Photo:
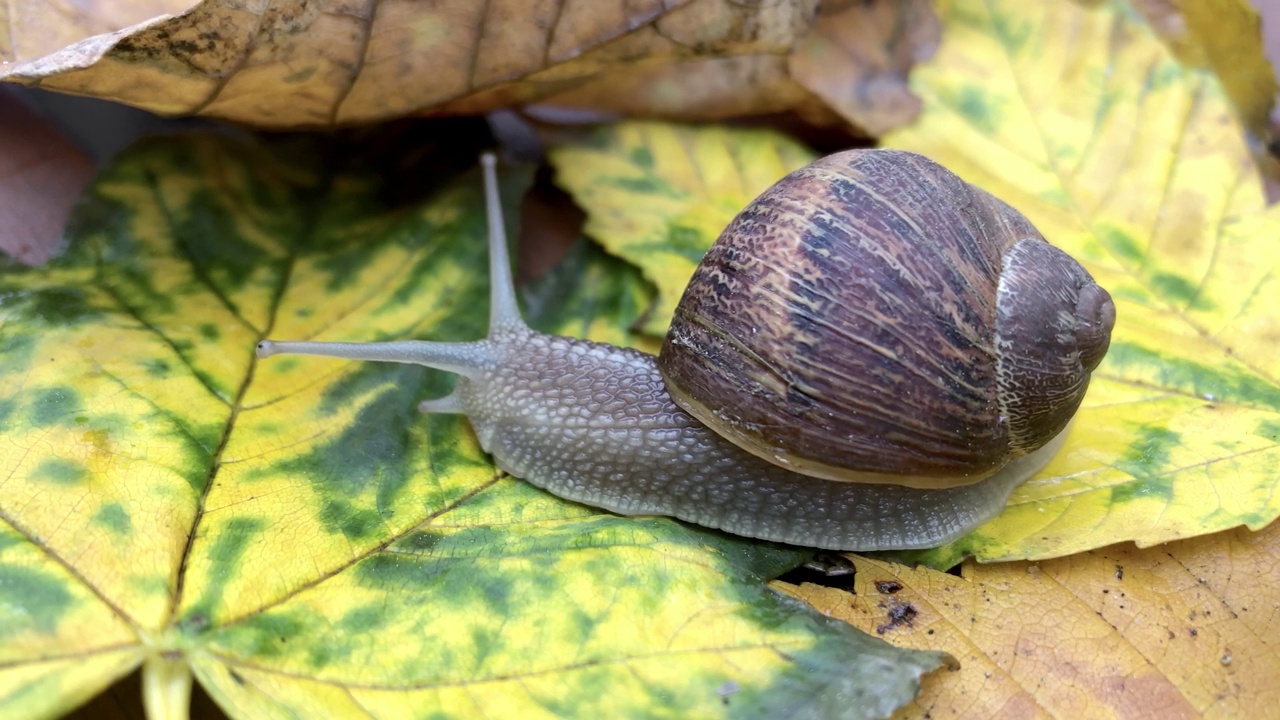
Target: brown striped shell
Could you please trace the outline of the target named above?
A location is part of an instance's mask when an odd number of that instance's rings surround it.
[[[710,249],[684,293],[658,362],[670,392],[683,408],[733,442],[767,460],[803,473],[840,481],[893,483],[918,487],[950,487],[979,481],[1014,459],[1045,445],[1065,428],[1081,402],[1093,370],[1106,352],[1115,315],[1111,298],[1074,259],[1049,244],[1022,214],[925,157],[894,150],[853,150],[826,157],[782,179],[739,214]]]

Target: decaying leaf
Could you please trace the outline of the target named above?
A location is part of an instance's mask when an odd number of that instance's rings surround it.
[[[230,0],[127,2],[103,0],[84,4],[10,3],[0,36],[0,79],[123,102],[166,115],[205,115],[271,128],[316,127],[373,122],[415,113],[468,114],[533,103],[651,117],[704,119],[795,110],[828,123],[835,117],[809,87],[857,126],[880,129],[909,118],[913,102],[902,81],[913,59],[924,50],[937,21],[922,3],[879,0],[844,10],[846,3],[832,2],[811,34],[820,0],[765,2],[702,0],[584,3],[561,0],[421,3],[410,0],[345,0],[327,3],[279,0],[250,4]],[[802,57],[800,77],[793,81],[787,59],[794,49]],[[816,59],[833,75],[821,78],[811,71]]]
[[[1132,539],[1143,546],[1235,527],[1262,528],[1280,513],[1280,355],[1280,309],[1269,299],[1280,295],[1276,272],[1280,214],[1265,207],[1259,177],[1221,87],[1210,72],[1181,66],[1139,18],[1118,2],[1091,9],[1071,3],[1035,4],[965,0],[940,4],[945,30],[938,56],[913,75],[913,88],[926,102],[919,122],[886,137],[885,145],[927,154],[1025,213],[1050,241],[1077,257],[1116,298],[1118,319],[1108,357],[1097,373],[1065,447],[1044,472],[1016,490],[1004,514],[954,544],[910,557],[947,568],[969,553],[985,560],[1052,557]],[[660,296],[643,329],[662,334],[692,268],[729,219],[752,196],[809,156],[780,140],[722,129],[632,124],[604,128],[584,142],[552,151],[558,179],[587,211],[586,233],[645,270]]]
[[[38,270],[4,265],[0,286],[0,717],[52,717],[66,711],[140,665],[151,711],[178,714],[194,676],[232,717],[611,717],[654,715],[777,717],[780,707],[848,717],[882,717],[915,694],[921,674],[938,665],[939,655],[894,649],[768,589],[763,582],[803,557],[797,551],[739,540],[658,518],[622,518],[558,500],[496,471],[461,417],[417,414],[416,402],[448,391],[449,377],[420,367],[293,357],[258,366],[252,348],[265,334],[345,340],[415,337],[463,340],[481,337],[488,308],[484,230],[478,173],[439,181],[438,190],[410,199],[373,166],[325,157],[319,142],[291,139],[273,149],[219,136],[167,138],[137,147],[99,177],[77,213],[69,252]],[[544,329],[588,330],[597,340],[620,338],[649,295],[634,269],[580,249],[566,273],[529,297]],[[523,178],[506,180],[507,200],[514,206]]]
[[[1242,529],[1146,549],[1117,546],[1044,562],[982,565],[967,561],[960,576],[857,557],[853,593],[811,585],[788,589],[821,610],[906,647],[944,648],[962,662],[958,673],[939,673],[927,680],[921,696],[897,718],[1080,717],[1266,717],[1280,702],[1280,647],[1275,630],[1280,621],[1280,525],[1256,533]]]
[[[665,63],[651,63],[603,74],[565,91],[543,98],[529,109],[532,114],[541,117],[566,110],[594,111],[638,118],[678,118],[686,120],[709,121],[794,111],[815,120],[815,124],[830,125],[839,120],[824,103],[793,80],[787,68],[786,55],[756,54]]]
[[[524,103],[566,88],[613,67],[694,57],[786,52],[811,22],[818,0],[759,3],[707,0],[600,4],[548,0],[531,4],[518,0],[484,3],[345,0],[328,4],[281,0],[249,5],[231,0],[207,0],[195,3],[171,3],[154,17],[127,3],[101,2],[79,12],[53,5],[17,4],[0,33],[0,79],[120,101],[164,114],[201,114],[269,127],[300,127],[369,122],[423,111],[467,113]]]
[[[891,2],[871,2],[825,3],[809,34],[788,58],[789,73],[796,81],[824,99],[835,111],[857,126],[876,136],[914,120],[920,110],[920,101],[910,90],[906,82],[909,69],[932,55],[939,40],[939,25],[929,0],[896,0]]]
[[[634,118],[674,118],[704,121],[792,111],[818,127],[837,124],[841,118],[861,132],[877,135],[914,119],[920,104],[905,84],[910,67],[931,55],[938,40],[938,21],[929,4],[923,0],[875,0],[871,2],[824,2],[812,25],[789,53],[761,53],[653,64],[606,73],[569,90],[546,97],[538,105],[612,112]]]

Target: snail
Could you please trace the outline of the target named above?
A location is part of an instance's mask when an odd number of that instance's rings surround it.
[[[739,214],[709,250],[686,289],[659,356],[590,341],[542,334],[526,326],[517,307],[491,154],[483,157],[490,260],[491,304],[488,336],[479,341],[350,343],[261,341],[258,357],[287,353],[424,365],[460,376],[452,394],[419,403],[424,413],[463,413],[499,468],[561,497],[625,515],[664,515],[744,536],[816,548],[852,551],[928,548],[953,540],[1001,511],[1015,487],[1045,466],[1061,445],[1095,368],[1107,350],[1116,312],[1110,297],[1074,259],[1049,244],[1019,212],[921,155],[884,149],[845,151],[819,160],[781,179]]]

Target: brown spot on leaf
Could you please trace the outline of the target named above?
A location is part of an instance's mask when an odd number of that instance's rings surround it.
[[[892,629],[905,625],[909,627],[913,624],[914,618],[918,615],[918,611],[911,602],[901,603],[893,602],[887,606],[887,622],[876,627],[877,634],[883,634]]]
[[[877,591],[881,594],[894,594],[900,591],[903,587],[900,582],[889,580],[884,581],[877,581],[875,584]]]

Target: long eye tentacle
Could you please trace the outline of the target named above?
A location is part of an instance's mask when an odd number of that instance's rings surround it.
[[[416,341],[401,341],[374,343],[283,341],[264,340],[258,343],[256,350],[259,359],[281,354],[296,354],[329,357],[353,360],[417,364],[470,377],[477,375],[493,364],[493,354],[488,340],[463,343]]]
[[[495,168],[496,160],[494,153],[484,153],[481,158],[483,168],[486,203],[491,292],[489,335],[491,337],[502,328],[526,327],[518,307],[511,268]]]

